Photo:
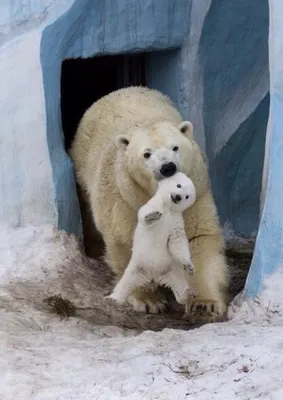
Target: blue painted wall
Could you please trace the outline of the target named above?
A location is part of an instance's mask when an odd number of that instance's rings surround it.
[[[64,11],[70,7],[74,0],[0,0],[0,46],[5,43],[9,42],[11,39],[35,29],[41,29],[47,23],[51,23],[54,17],[56,20]]]
[[[234,232],[237,236],[249,238],[257,230],[259,222],[259,200],[261,189],[261,183],[265,143],[266,129],[269,112],[269,93],[268,92],[255,110],[239,127],[216,156],[212,159],[210,168],[215,200],[219,210],[222,226],[227,220],[233,227]]]
[[[283,182],[282,176],[283,166],[283,136],[282,132],[283,120],[283,64],[282,60],[283,36],[283,27],[282,23],[283,15],[283,5],[282,0],[270,0],[270,42],[269,55],[270,77],[270,127],[269,131],[270,135],[267,151],[269,162],[265,199],[261,221],[256,242],[254,255],[248,276],[244,292],[244,298],[251,298],[259,294],[264,287],[265,281],[271,274],[276,273],[276,278],[280,283],[282,277],[283,265]]]
[[[256,243],[255,250],[244,293],[245,296],[249,298],[259,294],[263,287],[265,278],[272,273],[283,268],[283,218],[282,214],[283,194],[283,181],[282,177],[283,165],[283,137],[282,133],[283,119],[283,92],[279,93],[275,91],[271,91],[272,134],[270,150],[270,160],[267,191],[267,194],[262,217]]]
[[[199,47],[200,63],[203,79],[203,117],[206,142],[206,151],[209,159],[212,182],[215,198],[220,215],[222,226],[226,223],[232,226],[236,236],[249,238],[257,230],[259,222],[259,202],[264,154],[266,128],[269,114],[268,73],[268,42],[269,14],[268,1],[248,0],[213,0],[204,21]]]
[[[153,52],[148,52],[147,65],[147,82],[149,87],[152,87],[162,92],[167,94],[174,102],[181,112],[182,110],[182,100],[180,96],[180,89],[182,85],[181,62],[181,54],[180,49],[174,49],[169,51]]]

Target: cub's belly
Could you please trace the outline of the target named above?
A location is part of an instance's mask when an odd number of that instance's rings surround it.
[[[172,262],[172,258],[168,250],[167,245],[167,239],[157,241],[152,238],[149,240],[144,240],[139,243],[139,248],[135,255],[142,264],[143,267],[147,267],[151,269],[165,269],[169,267]]]

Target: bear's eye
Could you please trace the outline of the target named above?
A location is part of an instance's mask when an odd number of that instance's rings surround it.
[[[144,154],[144,158],[148,159],[149,157],[150,159],[151,154],[149,152],[145,152]]]
[[[174,146],[173,149],[174,152],[178,151],[179,147],[178,146]]]
[[[189,195],[187,195],[186,198],[187,200],[189,197]]]
[[[177,187],[180,188],[181,188],[181,184],[177,184]]]

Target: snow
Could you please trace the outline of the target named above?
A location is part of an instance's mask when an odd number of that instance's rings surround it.
[[[229,321],[221,324],[211,324],[189,331],[166,329],[160,332],[145,331],[141,333],[112,326],[95,325],[80,316],[63,319],[49,312],[42,300],[50,295],[60,293],[72,300],[77,307],[90,307],[95,298],[90,283],[95,262],[82,255],[80,246],[75,237],[58,230],[49,225],[37,227],[15,228],[6,225],[1,227],[0,238],[0,400],[35,400],[142,399],[187,399],[214,400],[252,399],[281,400],[283,396],[283,344],[282,289],[283,275],[280,271],[268,278],[262,296],[249,303],[243,303],[240,294],[234,301],[229,310]]]

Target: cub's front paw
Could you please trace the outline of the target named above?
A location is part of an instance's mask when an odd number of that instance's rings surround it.
[[[184,270],[188,272],[189,274],[193,275],[195,272],[195,268],[192,262],[190,261],[189,261],[183,264],[183,266]]]
[[[158,221],[161,217],[162,215],[163,214],[158,211],[155,211],[150,213],[145,216],[145,223],[148,224],[148,225],[154,223],[152,222]]]

